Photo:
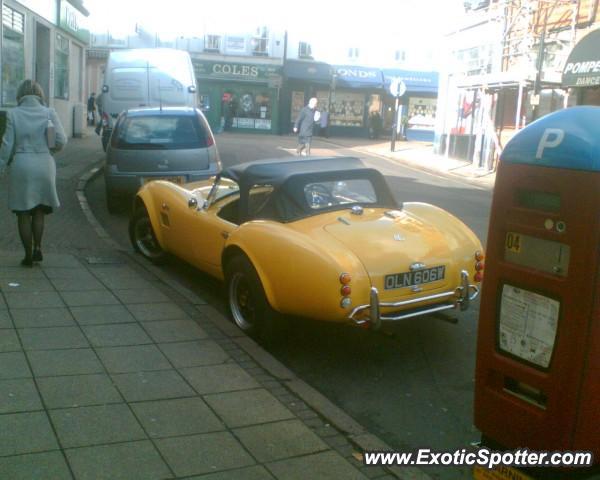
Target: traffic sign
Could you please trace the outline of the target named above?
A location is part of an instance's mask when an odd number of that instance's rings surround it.
[[[406,86],[404,82],[399,78],[394,78],[391,83],[389,89],[391,95],[400,97],[403,96],[406,91]]]

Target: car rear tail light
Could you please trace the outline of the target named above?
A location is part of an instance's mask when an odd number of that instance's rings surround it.
[[[483,273],[481,272],[476,272],[474,276],[474,280],[477,282],[482,282],[483,278]]]
[[[484,259],[484,255],[481,251],[477,251],[475,254],[475,260],[479,262],[483,260]]]
[[[351,288],[349,285],[346,285],[342,286],[340,291],[342,296],[347,296],[351,294]]]
[[[478,272],[482,272],[480,271],[484,270],[484,263],[480,261],[478,261],[475,265],[475,270]]]
[[[351,281],[351,275],[348,273],[342,273],[339,278],[340,283],[344,285],[348,285]]]
[[[340,305],[343,308],[347,308],[351,306],[352,304],[351,298],[347,297],[343,297],[345,298],[342,298]]]
[[[215,143],[215,141],[213,135],[210,133],[207,134],[206,143],[207,147],[213,146]]]

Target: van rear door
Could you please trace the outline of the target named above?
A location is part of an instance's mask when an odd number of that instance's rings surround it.
[[[143,107],[148,106],[148,72],[147,68],[133,67],[118,67],[111,70],[112,80],[108,94],[111,100],[106,104],[110,106],[110,114],[118,114],[124,110],[135,107]]]
[[[149,72],[149,81],[150,103],[155,107],[160,105],[167,106],[183,106],[190,105],[188,98],[188,86],[183,83],[181,78],[177,78],[176,72],[171,72],[165,71],[159,67],[150,67]]]

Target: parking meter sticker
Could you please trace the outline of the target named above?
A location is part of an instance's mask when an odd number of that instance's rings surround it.
[[[506,284],[504,284],[502,292],[499,325],[499,345],[501,350],[545,368],[549,366],[555,341],[560,306],[559,302],[550,298]]]

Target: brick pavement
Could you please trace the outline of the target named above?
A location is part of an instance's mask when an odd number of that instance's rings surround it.
[[[202,299],[166,280],[156,268],[143,266],[130,255],[114,250],[99,239],[81,212],[74,193],[78,177],[102,156],[96,137],[73,140],[59,158],[59,191],[63,205],[48,221],[44,262],[31,270],[17,266],[21,256],[17,233],[5,228],[0,241],[0,478],[15,479],[150,479],[169,478],[246,479],[395,478],[385,469],[366,467],[357,459],[359,448],[350,443],[383,445],[245,336]],[[426,478],[418,470],[402,469],[400,478]],[[0,218],[4,226],[10,217],[5,203],[0,203]]]

